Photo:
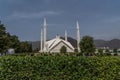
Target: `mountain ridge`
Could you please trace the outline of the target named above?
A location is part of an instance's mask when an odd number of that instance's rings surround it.
[[[104,40],[100,39],[96,39],[95,41],[94,39],[94,43],[96,47],[96,48],[107,47],[109,47],[111,49],[115,49],[115,48],[119,49],[120,47],[120,39]],[[31,42],[33,50],[38,49],[40,49],[40,41],[29,41],[30,44]],[[74,47],[76,48],[77,47],[77,43],[76,39],[72,38],[73,37],[68,37],[68,42],[70,42],[73,46]],[[62,39],[64,39],[64,37],[59,37]]]

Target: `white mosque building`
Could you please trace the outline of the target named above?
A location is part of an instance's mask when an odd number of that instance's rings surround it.
[[[61,48],[61,47],[65,46],[67,50],[67,52],[74,52],[75,48],[75,47],[72,46],[70,42],[68,42],[67,37],[67,31],[65,31],[65,40],[60,38],[61,37],[57,35],[56,37],[48,41],[46,41],[47,37],[46,36],[46,30],[47,26],[46,22],[46,18],[44,16],[44,20],[43,31],[41,29],[41,39],[40,44],[41,42],[40,47],[40,51],[38,52],[46,52],[55,53],[59,53]],[[79,25],[78,20],[76,25],[77,39],[77,48],[80,53],[79,41],[80,43],[80,36]]]

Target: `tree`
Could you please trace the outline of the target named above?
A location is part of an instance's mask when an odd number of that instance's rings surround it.
[[[3,24],[2,25],[0,21],[0,53],[6,53],[9,48],[13,48],[16,50],[14,51],[18,53],[23,52],[32,52],[32,45],[27,42],[20,42],[20,41],[16,35],[10,35],[10,33],[6,32],[6,29],[4,25]]]
[[[86,55],[93,55],[95,51],[95,47],[93,39],[93,37],[88,36],[84,36],[81,41],[80,44],[80,48],[82,53]]]
[[[0,52],[2,53],[6,53],[9,48],[14,48],[16,52],[17,48],[18,49],[20,41],[19,41],[18,37],[14,35],[10,35],[10,33],[6,32],[6,29],[4,25],[0,23]]]
[[[113,52],[116,57],[118,54],[118,49],[114,49]]]
[[[74,50],[75,53],[78,53],[78,49],[76,47]]]
[[[105,52],[106,55],[109,56],[112,54],[110,52],[109,49],[106,49]]]
[[[114,49],[113,51],[115,53],[113,54],[118,53],[118,49]]]
[[[103,56],[103,49],[98,49],[98,51],[99,55]]]
[[[65,46],[62,46],[60,50],[61,53],[66,53],[67,50]]]
[[[12,48],[16,49],[15,50],[15,52],[17,52],[19,47],[20,47],[20,42],[17,36],[14,35],[10,36],[9,46],[10,45],[9,47]]]
[[[32,45],[30,44],[26,41],[24,42],[20,42],[19,46],[17,50],[17,53],[23,53],[28,52],[32,52]]]
[[[2,25],[0,21],[0,51],[1,53],[5,53],[8,47],[7,45],[8,43],[8,38],[6,33],[6,29],[3,24]]]

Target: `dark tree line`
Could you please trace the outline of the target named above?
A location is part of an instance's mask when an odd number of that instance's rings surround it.
[[[0,53],[6,53],[9,48],[11,48],[15,49],[15,52],[18,53],[28,52],[32,52],[32,45],[27,42],[20,42],[20,41],[16,35],[12,35],[8,32],[7,32],[5,27],[4,24],[3,25],[0,21]]]

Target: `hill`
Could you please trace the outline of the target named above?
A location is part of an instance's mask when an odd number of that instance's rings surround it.
[[[98,39],[99,40],[94,40],[94,43],[97,48],[104,47],[109,47],[111,49],[118,48],[116,49],[120,48],[120,39],[113,39],[109,41],[102,40]],[[39,50],[40,42],[41,41],[32,41],[29,43],[32,43],[33,50],[38,48]],[[68,40],[75,48],[77,44],[77,43],[76,39],[69,37],[68,36]],[[63,39],[64,39],[64,37],[60,37]]]
[[[109,41],[101,40],[94,40],[94,44],[95,44],[97,48],[102,47],[109,47],[111,49],[118,48],[116,49],[120,48],[120,40],[118,39],[113,39]]]

